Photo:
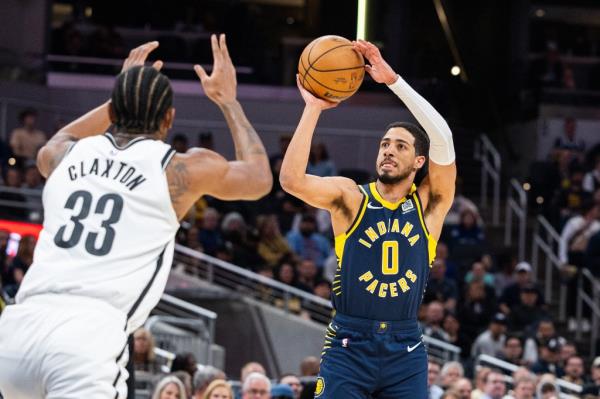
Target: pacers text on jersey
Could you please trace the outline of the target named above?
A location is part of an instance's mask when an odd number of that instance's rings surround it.
[[[125,185],[131,191],[147,180],[141,173],[136,173],[136,168],[124,162],[119,161],[118,163],[113,160],[105,159],[101,161],[96,157],[91,161],[81,161],[77,164],[73,164],[68,167],[69,178],[73,181],[91,175],[102,177],[114,180]]]
[[[401,230],[399,219],[389,219],[387,224],[383,221],[377,222],[375,226],[371,226],[364,230],[364,238],[361,238],[357,241],[368,248],[373,247],[371,243],[375,243],[380,237],[384,237],[384,241],[382,247],[382,260],[381,269],[383,275],[395,276],[399,273],[398,256],[398,240],[402,238],[407,240],[412,248],[421,236],[418,234],[411,235],[414,226],[407,220]],[[369,283],[365,288],[368,292],[381,298],[392,297],[397,297],[399,293],[404,293],[410,290],[410,283],[415,283],[417,279],[417,275],[409,268],[402,277],[396,281],[380,282],[371,271],[367,271],[359,277],[359,281]]]

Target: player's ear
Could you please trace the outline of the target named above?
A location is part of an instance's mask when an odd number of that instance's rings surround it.
[[[110,100],[108,106],[109,118],[112,124],[114,124],[116,121],[116,115],[111,101]]]
[[[426,157],[421,155],[422,156],[417,156],[415,159],[415,168],[420,169],[423,167],[427,159]]]
[[[175,118],[175,109],[174,107],[170,107],[165,114],[165,116],[163,119],[162,124],[164,129],[167,130],[171,129],[173,127],[173,123]]]

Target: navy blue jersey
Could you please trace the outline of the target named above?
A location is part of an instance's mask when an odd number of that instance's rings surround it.
[[[408,195],[396,203],[392,203],[383,199],[377,191],[375,183],[359,186],[364,195],[362,204],[356,219],[347,232],[335,237],[335,248],[338,261],[338,267],[333,283],[333,302],[336,312],[345,315],[375,320],[395,320],[416,319],[426,285],[430,266],[435,256],[436,242],[430,235],[425,225],[422,206],[414,184]]]

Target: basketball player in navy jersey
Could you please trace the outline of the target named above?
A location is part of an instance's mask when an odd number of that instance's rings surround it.
[[[376,82],[386,84],[404,103],[423,128],[406,122],[397,122],[390,124],[380,142],[376,165],[377,181],[360,186],[350,179],[339,177],[319,177],[305,174],[313,133],[321,112],[337,105],[314,97],[299,84],[299,88],[306,105],[281,167],[280,181],[284,190],[314,206],[331,212],[338,266],[332,289],[332,298],[336,314],[327,329],[315,397],[331,399],[365,398],[396,399],[402,398],[423,399],[427,397],[427,356],[417,322],[417,315],[445,217],[453,200],[456,174],[455,157],[451,132],[446,122],[432,106],[415,91],[384,61],[377,47],[366,41],[353,42],[355,49],[369,61],[366,70]],[[418,187],[414,186],[415,173],[428,162],[428,175]]]

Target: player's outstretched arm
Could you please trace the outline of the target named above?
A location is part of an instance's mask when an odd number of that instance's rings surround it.
[[[270,192],[272,185],[272,177],[268,157],[262,141],[244,113],[242,107],[236,98],[237,91],[236,72],[228,52],[224,34],[217,39],[216,35],[212,35],[211,41],[214,63],[212,72],[209,76],[199,64],[194,67],[206,95],[219,106],[226,120],[234,141],[236,160],[231,162],[226,162],[223,157],[215,153],[204,151],[199,153],[196,149],[193,156],[199,160],[196,165],[190,164],[191,167],[204,169],[198,173],[205,173],[207,169],[214,171],[213,175],[217,178],[216,184],[210,184],[214,177],[210,176],[198,180],[198,184],[204,187],[203,194],[209,194],[222,199],[236,200],[240,199],[251,200],[260,198]],[[211,164],[211,168],[205,169],[204,162]],[[199,159],[207,157],[206,161]]]
[[[404,103],[429,136],[430,142],[428,176],[418,189],[424,204],[426,222],[429,229],[436,239],[439,238],[445,217],[451,206],[454,197],[456,174],[455,154],[451,130],[442,116],[421,96],[398,75],[382,57],[378,48],[370,42],[360,40],[353,43],[355,49],[361,53],[371,64],[364,66],[366,70],[376,82],[386,84]]]
[[[60,129],[39,151],[37,157],[37,166],[43,176],[47,178],[55,168],[71,146],[77,141],[89,136],[105,133],[111,125],[110,116],[110,100],[102,104]],[[160,45],[157,41],[146,43],[132,50],[125,61],[121,72],[138,65],[144,65],[147,58],[150,53]],[[163,65],[162,61],[156,61],[152,66],[160,71]]]
[[[322,177],[306,174],[312,139],[317,122],[322,111],[329,108],[335,107],[338,103],[332,103],[315,97],[310,93],[298,82],[298,87],[306,104],[298,125],[284,157],[280,172],[280,182],[283,189],[294,196],[315,207],[328,210],[332,213],[334,228],[340,226],[340,230],[344,231],[343,224],[355,214],[355,209],[349,209],[359,205],[360,201],[352,201],[349,196],[361,196],[355,183],[350,179],[342,177]],[[344,218],[335,222],[340,210]]]

